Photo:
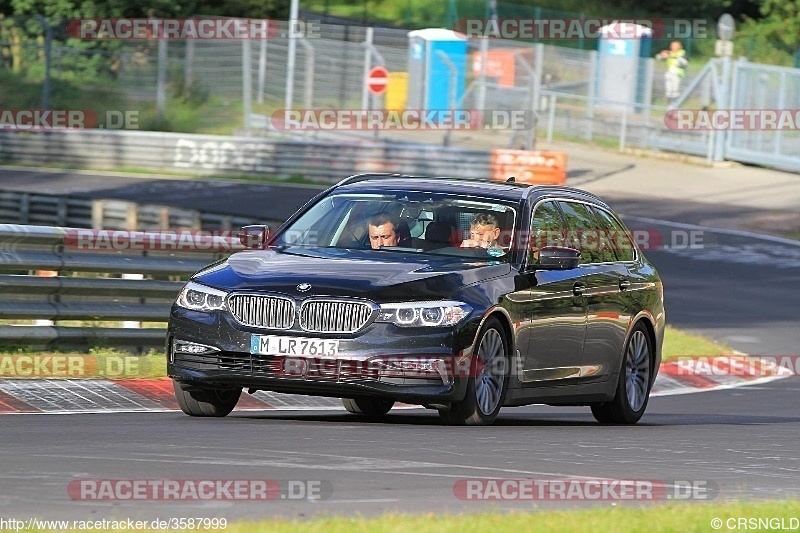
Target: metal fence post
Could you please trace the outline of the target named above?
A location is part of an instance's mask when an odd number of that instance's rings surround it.
[[[644,102],[645,106],[643,108],[645,131],[646,138],[645,145],[649,146],[650,142],[651,130],[650,124],[652,105],[652,96],[654,73],[654,58],[648,58],[646,61],[645,75]]]
[[[554,93],[550,97],[548,117],[547,142],[552,142],[554,133],[556,104],[557,97]]]
[[[534,45],[534,63],[530,74],[531,78],[530,89],[530,105],[534,118],[539,108],[539,101],[541,93],[541,87],[543,72],[544,46],[541,42]],[[533,150],[535,143],[535,125],[531,123],[531,127],[527,131],[525,145],[527,150]]]
[[[184,80],[183,95],[186,97],[190,96],[193,83],[193,71],[194,49],[194,40],[189,38],[186,42],[184,65]]]
[[[623,112],[621,122],[621,127],[619,145],[619,152],[624,152],[626,139],[627,127],[628,106],[624,104],[623,108]]]
[[[167,42],[162,35],[158,42],[158,54],[157,77],[156,100],[156,107],[157,119],[160,124],[164,119],[164,114],[166,98],[166,80],[167,46]]]
[[[729,56],[722,56],[722,63],[721,83],[717,94],[719,98],[718,104],[718,108],[727,110],[730,106],[730,98],[731,86],[730,82],[731,64],[731,60]],[[715,143],[714,161],[720,161],[724,160],[724,154],[725,142],[727,135],[725,131],[720,131],[716,136]]]
[[[305,37],[301,37],[300,41],[303,46],[306,53],[305,68],[304,81],[305,85],[304,90],[304,109],[311,109],[313,106],[314,82],[315,56],[315,49]]]
[[[476,103],[476,108],[481,111],[485,111],[486,89],[486,66],[488,54],[488,48],[489,44],[488,37],[480,37],[480,70],[478,78],[478,91]]]
[[[50,82],[51,53],[52,47],[52,29],[45,18],[41,15],[37,14],[35,17],[41,24],[43,28],[45,36],[45,44],[44,48],[45,56],[45,74],[43,83],[42,100],[42,110],[49,110],[50,102],[51,83]]]
[[[243,124],[245,130],[249,130],[250,126],[252,95],[251,54],[250,40],[245,38],[242,42],[242,77],[243,91],[242,95],[243,101],[243,113],[244,117]]]
[[[297,24],[299,4],[298,0],[292,0],[290,8],[289,30],[288,34],[289,40],[286,73],[285,98],[284,108],[288,110],[293,109],[293,96],[296,49],[296,41],[295,28]]]
[[[258,93],[257,100],[260,105],[264,102],[264,96],[267,62],[267,55],[268,51],[267,44],[267,39],[263,38],[260,42],[259,62],[258,69],[258,87],[257,91]]]
[[[363,68],[361,100],[361,106],[362,110],[366,110],[370,109],[369,102],[368,79],[371,68],[372,58],[372,46],[374,35],[374,29],[371,27],[366,28],[364,60]]]
[[[593,137],[594,115],[594,99],[596,95],[595,86],[598,68],[598,52],[594,50],[590,53],[589,76],[587,92],[590,98],[588,101],[587,110],[588,126],[586,129],[586,140],[591,141]]]

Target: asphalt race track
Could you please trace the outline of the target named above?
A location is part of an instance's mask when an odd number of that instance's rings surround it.
[[[596,425],[587,409],[531,407],[504,410],[493,427],[463,428],[441,426],[434,412],[411,410],[392,413],[384,423],[365,423],[348,414],[314,413],[237,414],[224,419],[193,419],[178,413],[98,415],[9,415],[2,418],[3,445],[0,449],[0,515],[21,519],[30,515],[61,519],[140,518],[144,519],[192,516],[236,518],[299,517],[333,513],[374,515],[387,510],[412,513],[504,509],[540,509],[592,505],[588,502],[466,501],[455,498],[452,487],[458,480],[480,478],[513,478],[562,479],[571,476],[695,482],[720,486],[720,498],[776,498],[800,495],[800,458],[797,453],[800,418],[795,405],[800,388],[795,377],[764,386],[653,399],[643,422],[631,428]],[[327,499],[312,501],[275,500],[266,502],[111,502],[71,500],[66,492],[69,481],[80,478],[273,479],[282,486],[289,480],[320,481],[333,488]]]
[[[719,499],[800,497],[800,455],[798,451],[800,381],[794,376],[768,384],[696,394],[653,398],[642,422],[633,428],[596,425],[587,408],[553,408],[537,406],[504,410],[493,427],[459,428],[441,426],[434,411],[394,410],[383,423],[364,422],[344,412],[309,412],[237,413],[225,419],[194,419],[178,413],[148,413],[60,415],[7,415],[0,420],[0,516],[22,519],[33,516],[67,519],[200,517],[255,518],[275,516],[306,517],[322,513],[433,512],[547,508],[593,505],[587,502],[465,501],[454,496],[453,487],[458,480],[478,478],[523,478],[556,479],[583,477],[695,482],[719,489]],[[685,202],[680,205],[615,198],[612,202],[632,229],[658,233],[667,245],[646,252],[664,279],[668,323],[707,334],[743,351],[761,355],[798,355],[797,298],[800,287],[800,245],[738,232],[716,231],[696,226]],[[283,487],[290,481],[318,481],[328,489],[323,500],[277,498],[268,502],[109,502],[72,500],[66,491],[69,481],[88,478],[271,479]],[[248,206],[272,205],[285,188],[270,184],[259,201],[257,185],[248,186]],[[672,237],[688,231],[701,231],[703,247],[691,249],[674,242]],[[285,190],[298,205],[314,191],[292,186]],[[100,176],[95,182],[107,194],[115,190],[113,176]],[[71,187],[92,195],[92,180]],[[738,208],[715,206],[722,215],[735,216]],[[684,217],[665,220],[666,213],[685,213]],[[122,187],[144,188],[138,180]],[[217,195],[216,206],[226,202]]]

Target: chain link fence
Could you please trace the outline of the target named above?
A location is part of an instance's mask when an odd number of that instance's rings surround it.
[[[51,23],[43,38],[25,41],[5,27],[0,32],[0,109],[34,108],[79,109],[133,111],[139,114],[135,129],[215,134],[244,134],[279,140],[299,137],[305,140],[371,141],[379,138],[480,148],[532,148],[537,140],[572,140],[671,150],[719,159],[721,151],[712,149],[712,132],[671,132],[663,120],[668,111],[664,79],[667,62],[641,57],[635,81],[635,101],[618,102],[597,92],[602,64],[596,42],[571,40],[571,48],[544,42],[468,39],[464,91],[453,104],[456,109],[491,111],[535,110],[539,118],[535,131],[506,129],[472,130],[464,132],[420,131],[380,132],[358,131],[296,132],[282,131],[271,119],[281,109],[384,109],[387,104],[386,96],[370,96],[364,86],[370,68],[381,64],[391,73],[409,72],[409,37],[406,29],[329,24],[305,21],[302,34],[295,39],[296,57],[290,72],[290,28],[282,21],[272,39],[262,40],[162,40],[95,42],[58,40],[60,24]],[[725,99],[743,108],[796,108],[798,70],[737,62],[738,80],[732,85],[736,100]],[[790,155],[800,145],[795,132],[732,132],[725,143],[726,151],[735,151],[740,159],[757,153],[760,164],[773,160],[770,155]],[[682,88],[681,106],[699,110],[719,105],[719,59],[703,65],[691,61]],[[25,27],[46,28],[38,18]],[[444,84],[434,90],[448,91]],[[287,99],[289,84],[293,95]]]

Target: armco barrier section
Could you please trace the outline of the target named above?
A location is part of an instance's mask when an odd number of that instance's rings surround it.
[[[81,228],[141,230],[170,228],[177,229],[231,230],[250,224],[265,223],[278,227],[283,220],[267,218],[256,220],[254,218],[202,212],[197,210],[112,199],[93,199],[47,194],[0,190],[0,223],[58,226]]]
[[[70,228],[0,224],[0,320],[76,321],[88,322],[88,327],[51,325],[0,325],[0,340],[5,346],[26,345],[48,346],[79,345],[131,346],[142,348],[163,346],[165,335],[164,328],[137,328],[105,327],[97,322],[125,321],[166,322],[170,308],[186,278],[204,266],[242,248],[235,244],[227,250],[182,251],[152,250],[90,251],[78,249],[74,244],[77,230]],[[148,279],[127,279],[120,277],[106,277],[126,273],[137,273]],[[42,270],[57,274],[51,277],[38,276],[35,272]],[[139,242],[147,241],[139,233]]]
[[[372,142],[339,142],[304,140],[272,140],[254,137],[237,137],[155,132],[97,130],[54,130],[50,131],[0,131],[0,162],[36,165],[44,164],[92,169],[134,168],[153,171],[214,175],[263,175],[280,178],[302,177],[325,183],[334,183],[349,175],[364,172],[383,172],[413,175],[444,176],[471,179],[492,179],[494,156],[493,150],[479,150],[386,141]]]

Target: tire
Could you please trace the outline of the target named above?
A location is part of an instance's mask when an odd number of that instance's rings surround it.
[[[355,414],[364,415],[370,417],[382,417],[387,414],[394,404],[393,400],[381,398],[360,397],[352,399],[348,398],[342,398],[342,404],[348,412]]]
[[[198,417],[225,417],[234,409],[240,397],[242,389],[229,389],[225,390],[207,389],[202,390],[196,389],[184,390],[180,382],[173,380],[173,386],[178,405],[185,414]]]
[[[591,405],[592,414],[598,422],[606,424],[636,424],[644,414],[648,403],[653,371],[653,343],[643,325],[638,324],[633,330],[623,350],[622,365],[620,372],[615,398],[611,401]]]
[[[495,420],[504,402],[509,380],[508,363],[509,342],[499,320],[492,316],[484,324],[479,334],[475,352],[472,358],[465,396],[462,401],[454,402],[449,410],[439,410],[441,421],[449,425],[489,425]]]

